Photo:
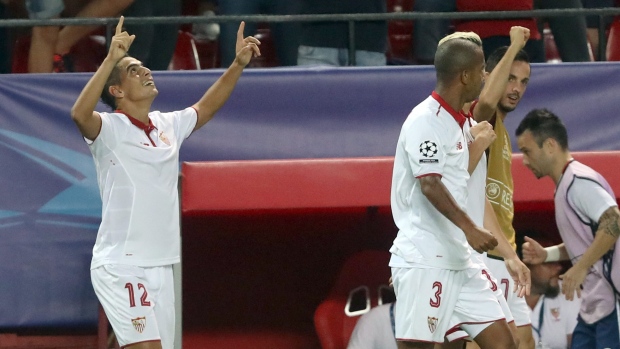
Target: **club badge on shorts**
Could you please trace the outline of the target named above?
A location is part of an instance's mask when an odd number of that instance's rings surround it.
[[[431,333],[434,333],[436,329],[438,321],[438,318],[429,316],[427,317],[428,325],[429,329]]]
[[[139,318],[131,319],[133,327],[135,328],[137,332],[141,333],[143,332],[146,325],[146,318],[144,317],[137,317]]]

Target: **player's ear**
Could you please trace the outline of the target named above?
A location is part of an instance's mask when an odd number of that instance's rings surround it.
[[[463,70],[460,75],[461,82],[465,85],[467,85],[469,82],[470,76],[470,72],[467,70]]]
[[[120,87],[115,85],[113,85],[109,87],[109,90],[108,90],[111,95],[117,98],[119,98],[123,97],[124,94]]]
[[[550,152],[556,150],[558,144],[556,140],[552,138],[548,138],[543,141],[543,146],[542,148]]]

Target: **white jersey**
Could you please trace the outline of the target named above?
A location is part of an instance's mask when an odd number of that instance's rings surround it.
[[[560,293],[556,298],[549,298],[541,296],[531,313],[531,322],[534,338],[537,343],[541,343],[543,348],[556,349],[565,349],[569,347],[567,341],[567,336],[572,334],[577,324],[577,319],[579,312],[581,299],[576,297],[573,301],[569,301]]]
[[[149,113],[150,124],[146,125],[139,121],[122,113],[100,113],[102,124],[100,132],[94,142],[87,141],[94,159],[102,203],[102,220],[93,251],[91,269],[106,264],[122,264],[149,267],[173,264],[180,262],[179,201],[178,197],[179,149],[182,143],[191,133],[197,123],[197,113],[192,107],[180,111],[163,113],[156,111]]]
[[[483,273],[489,280],[491,288],[498,298],[502,306],[508,322],[514,321],[516,326],[524,326],[530,324],[529,314],[530,313],[524,298],[520,298],[511,290],[514,282],[507,269],[503,261],[496,260],[490,257],[485,254],[481,254],[472,249],[471,251],[472,261],[483,269]],[[467,213],[476,225],[483,226],[484,222],[484,214],[486,206],[487,157],[484,151],[480,160],[468,181],[468,193]],[[465,121],[464,129],[469,144],[474,141],[469,129],[477,123],[469,117],[466,123]],[[495,214],[494,210],[491,214]]]
[[[487,164],[486,153],[483,151],[482,156],[467,182],[468,195],[466,211],[468,215],[476,225],[482,227],[484,223],[484,214],[486,203],[486,196],[485,192],[487,175]],[[468,118],[464,124],[463,129],[468,145],[469,145],[474,141],[474,137],[471,134],[470,129],[477,124],[472,118]],[[471,249],[472,257],[472,261],[486,270],[486,266],[483,260],[483,255]]]
[[[391,207],[394,220],[399,230],[390,252],[408,263],[455,270],[461,270],[472,266],[469,245],[462,230],[452,223],[429,202],[422,192],[419,178],[430,175],[438,175],[458,205],[465,211],[467,202],[468,158],[468,148],[463,133],[462,127],[465,117],[460,113],[453,110],[440,96],[434,93],[414,108],[404,123],[398,141],[394,162],[391,195]]]

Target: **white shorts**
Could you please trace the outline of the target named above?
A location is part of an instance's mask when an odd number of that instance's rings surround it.
[[[514,288],[514,282],[507,270],[504,261],[495,257],[490,257],[485,254],[484,261],[487,266],[489,271],[498,282],[497,285],[505,297],[517,327],[531,325],[530,314],[531,311],[526,302],[525,297],[521,298],[517,296],[517,294],[513,292]]]
[[[506,322],[509,323],[514,321],[514,318],[505,298],[504,292],[500,286],[496,279],[491,272],[486,269],[481,270],[483,276],[487,278],[489,282],[489,286],[493,292],[500,305],[505,316]]]
[[[443,343],[445,336],[450,341],[467,337],[474,338],[493,322],[501,320],[505,318],[498,300],[489,286],[488,280],[483,276],[478,267],[458,271],[435,268],[392,268],[393,284],[397,299],[395,310],[396,339],[400,341],[417,341]]]
[[[121,347],[149,341],[161,341],[162,349],[172,349],[174,344],[175,324],[174,287],[172,265],[146,268],[127,265],[104,265],[91,270],[91,279],[96,294],[106,314]]]

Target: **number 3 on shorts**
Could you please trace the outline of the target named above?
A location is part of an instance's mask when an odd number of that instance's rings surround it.
[[[434,295],[436,299],[430,298],[430,303],[431,307],[439,308],[441,302],[441,298],[440,296],[442,292],[442,286],[441,282],[437,281],[436,280],[433,284],[433,289],[437,289]]]

